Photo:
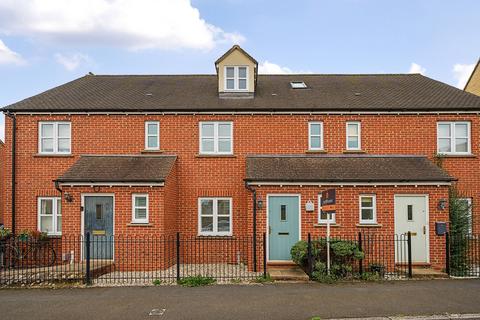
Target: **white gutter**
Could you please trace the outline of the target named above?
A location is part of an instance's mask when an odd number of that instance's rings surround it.
[[[247,183],[248,185],[259,186],[259,187],[264,186],[301,186],[299,187],[308,186],[315,186],[319,187],[326,186],[335,186],[346,187],[351,186],[355,187],[360,186],[371,186],[375,187],[380,186],[395,186],[393,187],[402,186],[438,186],[449,186],[453,183],[443,181],[421,182],[414,182],[416,181],[408,182],[270,182],[252,181]]]

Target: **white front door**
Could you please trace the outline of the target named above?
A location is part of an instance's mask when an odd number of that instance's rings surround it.
[[[395,218],[395,234],[399,235],[404,234],[410,231],[411,233],[412,245],[412,263],[428,263],[429,258],[428,251],[428,212],[427,210],[428,196],[395,195],[395,202],[394,214]],[[405,262],[405,258],[399,261],[399,252],[396,253],[397,262]],[[400,248],[396,248],[396,250],[401,250]]]

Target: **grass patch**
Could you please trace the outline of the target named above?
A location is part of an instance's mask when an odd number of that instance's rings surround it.
[[[215,278],[210,277],[206,277],[198,275],[196,276],[192,276],[181,279],[178,282],[178,284],[187,287],[193,287],[204,286],[212,284],[216,282]]]
[[[271,277],[270,274],[267,274],[266,277],[260,276],[256,277],[252,282],[257,283],[270,283],[274,281]]]

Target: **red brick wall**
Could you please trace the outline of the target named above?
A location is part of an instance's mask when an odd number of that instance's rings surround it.
[[[3,223],[4,201],[4,181],[5,177],[4,168],[4,162],[5,162],[4,158],[5,152],[5,148],[4,144],[0,139],[0,224]]]
[[[245,158],[247,154],[305,154],[308,146],[308,121],[324,121],[324,150],[329,154],[343,153],[345,148],[345,121],[358,120],[362,122],[362,148],[369,154],[421,154],[432,158],[436,152],[436,124],[438,120],[471,120],[472,153],[476,156],[446,158],[443,165],[453,175],[459,179],[458,185],[461,190],[474,198],[474,204],[479,200],[480,176],[478,155],[479,151],[479,118],[475,115],[362,115],[356,116],[334,115],[166,115],[56,115],[17,115],[17,231],[26,228],[35,229],[37,222],[36,196],[57,195],[52,181],[73,164],[81,154],[138,154],[144,149],[144,120],[160,120],[160,147],[166,154],[177,154],[176,172],[178,193],[176,214],[179,232],[197,234],[198,196],[227,196],[233,198],[233,234],[243,234],[251,227],[248,223],[251,212],[247,207],[252,195],[244,188]],[[198,122],[204,120],[231,120],[234,124],[234,157],[199,157]],[[72,120],[72,157],[37,157],[38,131],[37,123],[42,120]],[[6,224],[11,226],[10,174],[11,119],[6,118],[6,154],[5,169],[6,175],[5,200]],[[163,228],[170,229],[175,223],[170,217]],[[478,206],[474,206],[474,215],[478,225]],[[174,198],[174,192],[168,192],[164,199]],[[173,202],[169,200],[168,207]],[[172,212],[171,208],[164,210]]]
[[[430,261],[433,267],[441,270],[445,265],[445,238],[435,235],[435,221],[448,221],[448,208],[444,210],[438,210],[437,205],[440,199],[448,199],[448,186],[421,186],[415,187],[411,186],[367,187],[348,187],[336,187],[337,206],[336,211],[336,225],[331,228],[331,236],[347,236],[355,239],[359,231],[382,235],[391,235],[395,233],[394,224],[394,196],[404,194],[429,195],[429,215]],[[279,193],[298,194],[301,198],[301,238],[305,240],[309,232],[313,238],[326,235],[326,225],[318,225],[318,195],[327,188],[312,186],[294,187],[262,186],[257,188],[257,199],[263,199],[265,206],[257,212],[257,233],[268,233],[267,226],[267,195]],[[359,226],[359,198],[360,194],[376,194],[377,222],[381,227]],[[313,201],[316,211],[306,212],[305,205],[308,201]],[[249,220],[249,231],[254,223],[250,215]],[[250,201],[248,205],[250,212],[253,208]]]

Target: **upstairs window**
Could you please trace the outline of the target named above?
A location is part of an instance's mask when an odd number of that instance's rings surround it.
[[[346,127],[346,149],[349,150],[361,150],[361,123],[359,122],[347,122]]]
[[[148,150],[159,150],[159,122],[157,121],[148,121],[146,122],[145,123],[145,149]]]
[[[38,199],[38,231],[45,232],[49,235],[60,235],[62,228],[61,198],[57,197],[42,197]]]
[[[309,150],[314,151],[323,150],[323,123],[321,122],[310,122],[309,125]]]
[[[44,154],[71,154],[71,122],[39,122],[39,153]]]
[[[200,122],[200,154],[212,154],[227,155],[233,153],[232,133],[232,129],[233,125],[232,122]]]
[[[225,66],[225,91],[244,91],[248,90],[248,67],[244,66]]]
[[[471,154],[470,122],[449,122],[443,121],[437,123],[437,152],[440,154]]]

